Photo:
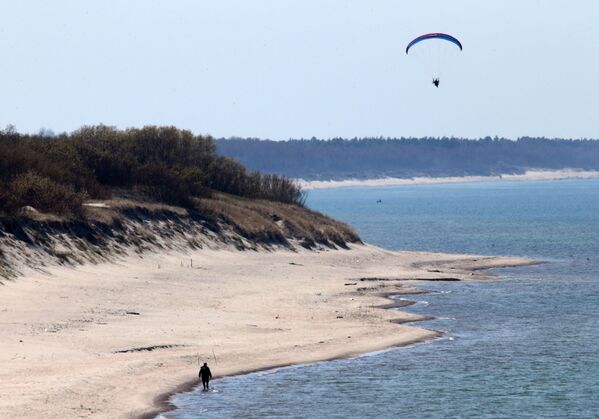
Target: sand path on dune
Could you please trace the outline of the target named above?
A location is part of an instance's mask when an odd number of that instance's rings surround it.
[[[372,246],[355,245],[349,250],[311,252],[282,250],[270,252],[211,250],[125,258],[117,263],[68,267],[51,267],[45,273],[31,272],[0,287],[0,418],[135,417],[151,415],[164,408],[164,394],[187,387],[196,379],[198,362],[209,362],[215,377],[284,365],[344,357],[432,338],[437,332],[391,322],[419,319],[416,315],[373,307],[390,303],[381,294],[387,292],[412,292],[413,279],[426,278],[486,279],[490,276],[477,270],[488,267],[527,264],[527,260],[410,252],[391,252]]]

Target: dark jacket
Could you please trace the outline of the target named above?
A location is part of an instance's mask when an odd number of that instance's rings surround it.
[[[202,366],[199,371],[199,376],[202,380],[203,381],[207,381],[212,378],[212,375],[210,370],[208,366]]]

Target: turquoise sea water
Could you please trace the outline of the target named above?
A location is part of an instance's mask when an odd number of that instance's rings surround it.
[[[584,418],[599,417],[599,179],[542,182],[484,183],[319,190],[310,192],[308,206],[352,224],[366,241],[386,248],[536,257],[551,263],[532,267],[498,270],[506,279],[494,282],[436,283],[425,286],[432,292],[411,298],[419,302],[407,310],[435,316],[436,320],[417,324],[447,333],[439,340],[352,359],[320,363],[215,380],[213,393],[193,392],[177,395],[172,399],[179,409],[164,416],[178,419],[252,417],[343,418],[347,417],[406,418],[474,417],[479,418]]]

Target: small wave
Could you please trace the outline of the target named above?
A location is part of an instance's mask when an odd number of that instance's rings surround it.
[[[426,293],[429,295],[444,295],[452,293],[452,291],[446,290],[442,290],[438,291],[433,291]]]

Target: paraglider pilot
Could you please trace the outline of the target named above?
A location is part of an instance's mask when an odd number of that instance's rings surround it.
[[[438,88],[439,86],[440,81],[439,78],[433,78],[433,81],[432,82],[434,86]]]

